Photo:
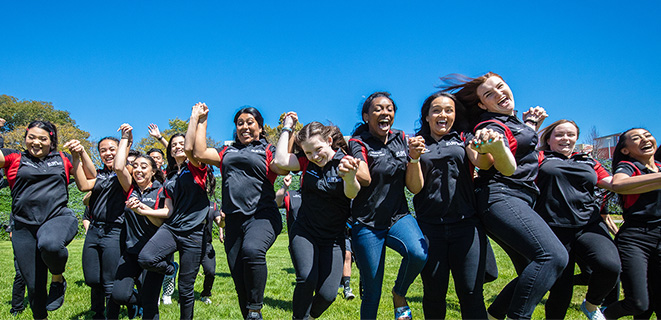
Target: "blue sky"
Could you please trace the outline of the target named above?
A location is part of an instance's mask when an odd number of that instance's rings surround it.
[[[264,1],[230,2],[212,1],[178,2],[156,1],[4,1],[0,3],[0,93],[23,99],[52,101],[56,108],[69,111],[81,129],[91,132],[93,140],[113,133],[122,122],[131,122],[140,138],[148,133],[146,127],[151,121],[165,127],[169,118],[188,119],[191,105],[201,100],[210,106],[210,135],[217,140],[231,140],[233,113],[244,104],[260,108],[268,124],[276,126],[279,113],[296,110],[302,122],[333,121],[347,136],[359,120],[358,108],[365,96],[380,90],[390,91],[399,108],[393,127],[413,132],[422,101],[440,84],[439,77],[454,72],[476,77],[490,70],[501,74],[512,88],[518,111],[537,105],[545,107],[550,116],[547,123],[562,118],[575,119],[585,134],[594,125],[603,136],[635,126],[644,126],[661,138],[658,91],[661,62],[661,2],[657,1],[527,1],[523,2],[439,1],[318,2]]]

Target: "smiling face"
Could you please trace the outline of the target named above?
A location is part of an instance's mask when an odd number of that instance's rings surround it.
[[[177,160],[182,160],[186,158],[186,156],[184,150],[184,144],[185,138],[180,136],[179,136],[172,138],[171,143],[171,149],[170,147],[171,156]]]
[[[258,140],[262,132],[262,129],[257,121],[252,114],[248,113],[244,113],[239,116],[235,124],[236,126],[236,134],[238,139],[240,143],[246,145],[256,140]]]
[[[300,145],[304,152],[308,160],[320,167],[324,167],[330,160],[334,156],[335,152],[331,147],[332,143],[332,138],[325,139],[320,135],[315,135],[301,142]]]
[[[547,142],[551,151],[555,152],[560,153],[568,157],[572,154],[578,137],[578,129],[571,123],[567,122],[556,126],[553,130]]]
[[[51,149],[51,141],[49,133],[45,130],[37,127],[33,127],[28,130],[25,139],[26,150],[34,157],[42,159],[50,153]]]
[[[509,86],[500,78],[496,76],[491,76],[483,83],[477,87],[477,94],[480,100],[479,107],[484,110],[491,112],[509,115],[513,115],[515,105],[512,92]]]
[[[363,120],[368,124],[369,132],[374,136],[380,138],[385,139],[390,131],[393,121],[394,123],[395,109],[393,103],[388,97],[377,97],[372,102],[367,113],[362,114]]]
[[[624,154],[644,163],[655,156],[654,155],[657,149],[657,144],[656,140],[651,133],[644,129],[633,129],[626,134],[625,147],[620,151]]]
[[[455,121],[455,104],[452,99],[444,96],[439,96],[432,101],[430,107],[428,114],[425,119],[428,123],[430,128],[430,133],[435,140],[438,140],[450,131]]]
[[[107,167],[111,169],[113,168],[113,163],[117,150],[118,145],[114,140],[107,139],[100,142],[98,150],[99,152],[102,163]]]
[[[160,152],[152,152],[148,155],[156,162],[156,164],[158,168],[162,168],[164,162],[163,157]]]
[[[147,159],[143,157],[139,157],[132,162],[133,169],[132,175],[135,182],[140,186],[147,186],[151,181],[156,169],[152,167],[151,162]]]

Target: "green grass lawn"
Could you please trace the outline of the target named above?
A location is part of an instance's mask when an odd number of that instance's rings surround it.
[[[287,235],[282,233],[268,254],[267,259],[269,270],[269,276],[265,294],[265,305],[263,311],[264,319],[291,319],[291,301],[295,280],[294,271],[287,248]],[[221,243],[216,240],[214,244],[217,254],[216,278],[211,298],[214,303],[206,305],[198,301],[195,306],[195,315],[197,319],[241,319],[236,297]],[[65,275],[68,282],[68,289],[63,307],[49,315],[51,319],[88,319],[92,317],[89,311],[89,288],[84,283],[81,264],[81,255],[83,240],[74,240],[69,246],[70,257]],[[14,274],[11,243],[3,240],[0,244],[0,255],[6,257],[0,261],[0,269],[3,275],[0,279],[0,297],[2,304],[0,311],[0,319],[11,318],[9,314],[12,283]],[[390,291],[394,283],[400,259],[396,253],[388,248],[383,292],[379,312],[379,319],[392,319],[393,315]],[[498,280],[485,285],[485,300],[487,304],[491,303],[501,288],[514,277],[514,270],[505,253],[494,244],[500,274]],[[327,319],[359,319],[360,298],[347,302],[339,297],[321,317]],[[414,318],[422,319],[422,284],[419,276],[409,290],[407,298],[412,309]],[[567,314],[567,319],[584,319],[583,314],[578,310],[585,294],[585,287],[576,287],[571,306]],[[448,319],[461,319],[459,305],[451,283],[448,295]],[[179,313],[178,304],[160,306],[161,319],[178,319]],[[354,264],[352,280],[353,291],[358,294],[358,272]],[[202,288],[203,277],[201,270],[196,282],[196,299]],[[535,311],[533,318],[544,319],[544,308],[541,303]],[[32,319],[31,311],[28,307],[17,319]],[[122,317],[126,319],[126,312],[122,309]],[[174,302],[177,294],[175,290]]]

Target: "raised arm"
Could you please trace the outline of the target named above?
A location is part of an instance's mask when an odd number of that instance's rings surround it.
[[[157,125],[152,123],[153,124],[148,125],[148,130],[150,135],[156,139],[167,149],[168,143],[168,142],[162,135]]]
[[[190,140],[193,144],[192,149],[192,156],[196,161],[220,167],[221,166],[220,157],[217,150],[213,148],[207,148],[206,134],[207,130],[207,123],[209,108],[203,103],[198,103],[193,108],[189,122],[189,129],[187,133],[186,142],[188,142],[189,132],[195,138]],[[191,125],[196,123],[195,131],[191,133]]]
[[[548,116],[544,108],[537,106],[533,108],[532,107],[527,111],[522,114],[524,123],[536,131],[539,131],[544,121]]]
[[[515,159],[509,148],[505,145],[503,135],[490,129],[481,129],[475,132],[475,137],[471,140],[466,148],[467,155],[472,163],[480,169],[485,170],[489,169],[493,166],[502,174],[506,176],[511,176],[517,168]]]
[[[279,208],[283,207],[284,199],[286,192],[291,184],[292,178],[291,174],[289,174],[283,177],[283,184],[281,188],[276,191],[275,195],[275,199],[276,203]]]
[[[129,171],[126,167],[127,158],[129,149],[132,142],[132,127],[128,124],[124,123],[126,124],[122,124],[118,130],[122,133],[119,145],[113,163],[113,169],[116,174],[121,185],[124,191],[130,190],[132,181],[132,177]]]
[[[347,198],[354,199],[360,191],[361,186],[357,178],[357,172],[358,172],[360,163],[363,163],[358,159],[354,158],[350,156],[345,156],[340,162],[338,168],[339,174],[343,180],[344,189],[344,193]]]
[[[96,177],[90,179],[88,173],[89,167],[93,168],[94,166],[91,160],[83,147],[78,140],[71,140],[64,144],[63,148],[68,148],[72,156],[73,175],[77,186],[80,191],[84,192],[92,190],[96,180]]]
[[[198,122],[203,120],[206,124],[206,118],[208,111],[208,109],[204,103],[199,102],[193,106],[184,143],[184,151],[191,164],[196,167],[200,167],[201,164],[199,159],[195,157],[194,148],[196,136],[196,132],[198,128]]]
[[[426,147],[425,145],[424,138],[420,136],[409,138],[409,155],[410,159],[407,164],[406,175],[406,188],[414,194],[419,193],[422,189],[424,185],[424,179],[421,167],[420,160],[421,155]]]
[[[285,171],[296,171],[300,170],[300,165],[295,154],[289,152],[289,144],[290,138],[293,132],[293,129],[298,119],[296,112],[289,112],[285,115],[283,127],[277,144],[275,156],[273,161],[278,168]]]

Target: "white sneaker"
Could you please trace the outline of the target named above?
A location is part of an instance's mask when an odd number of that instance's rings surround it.
[[[161,300],[164,305],[171,305],[172,303],[172,301],[171,296],[168,296],[164,295]]]
[[[598,308],[594,311],[593,312],[589,312],[586,307],[586,300],[584,300],[580,307],[581,311],[585,314],[588,319],[593,320],[606,320],[602,313],[602,311]]]

